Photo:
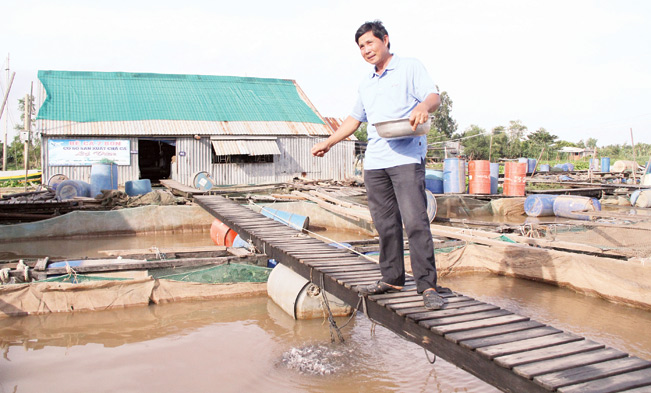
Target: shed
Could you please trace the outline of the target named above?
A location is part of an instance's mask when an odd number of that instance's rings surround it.
[[[56,174],[62,174],[72,179],[89,181],[91,165],[104,159],[117,163],[119,185],[131,180],[147,178],[153,181],[170,178],[191,186],[196,174],[205,170],[220,185],[276,183],[290,181],[295,177],[342,180],[354,174],[354,140],[344,140],[322,158],[315,158],[310,153],[311,146],[334,133],[333,127],[318,112],[294,80],[224,76],[112,72],[38,71],[38,78],[42,87],[39,100],[41,104],[37,117],[37,128],[42,138],[43,181]]]

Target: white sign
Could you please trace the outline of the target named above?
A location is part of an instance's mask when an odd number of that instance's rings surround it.
[[[75,139],[68,139],[64,140],[48,140],[48,166],[89,166],[95,163],[111,161],[119,165],[131,165],[130,140],[107,140],[89,139],[85,140]]]

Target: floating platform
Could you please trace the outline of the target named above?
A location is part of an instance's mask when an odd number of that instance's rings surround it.
[[[635,357],[572,333],[561,330],[455,292],[443,294],[448,302],[442,310],[430,311],[424,308],[422,298],[416,291],[413,278],[409,276],[404,290],[396,293],[359,297],[358,288],[381,278],[379,265],[345,250],[335,248],[263,216],[220,196],[196,196],[195,201],[266,255],[287,266],[319,287],[364,312],[369,318],[501,390],[509,392],[602,392],[651,391],[651,362]]]

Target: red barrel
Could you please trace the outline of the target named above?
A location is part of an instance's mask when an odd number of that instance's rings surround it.
[[[235,238],[238,234],[226,225],[217,219],[215,219],[211,226],[210,232],[210,236],[214,243],[219,246],[224,246],[231,247]]]
[[[486,160],[473,160],[468,163],[469,175],[469,194],[491,194],[490,168],[490,162]]]
[[[505,162],[505,168],[504,177],[503,194],[509,196],[525,196],[525,184],[527,167],[527,163],[509,162]]]

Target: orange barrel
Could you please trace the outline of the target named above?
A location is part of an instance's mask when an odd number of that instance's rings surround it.
[[[226,225],[217,219],[215,219],[211,226],[210,232],[210,236],[214,243],[219,246],[224,246],[231,247],[235,238],[236,238],[238,234]]]
[[[527,167],[527,163],[510,162],[506,162],[505,167],[503,191],[503,194],[509,196],[525,196],[525,183]]]
[[[490,162],[486,160],[473,160],[468,163],[469,175],[469,194],[491,194],[490,164]]]

